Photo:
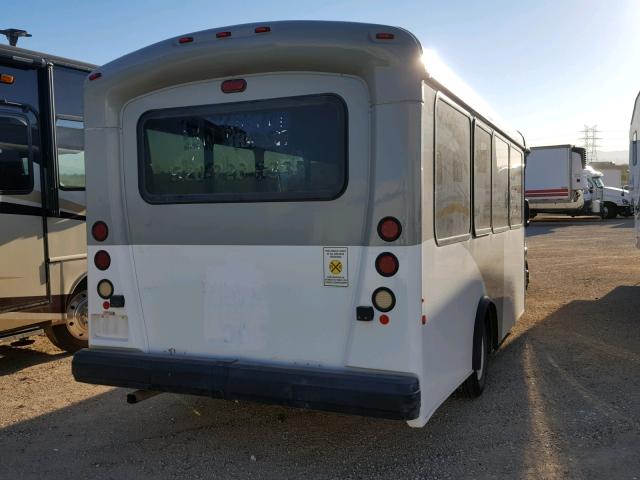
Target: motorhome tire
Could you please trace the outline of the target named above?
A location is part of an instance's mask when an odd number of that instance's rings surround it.
[[[84,348],[88,347],[88,317],[87,292],[84,288],[73,293],[67,305],[64,324],[56,325],[45,328],[45,333],[51,342],[59,348],[68,352],[72,353]]]

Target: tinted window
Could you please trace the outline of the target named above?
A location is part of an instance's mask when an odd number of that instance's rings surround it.
[[[494,136],[493,182],[492,189],[493,194],[492,205],[492,223],[494,230],[503,227],[507,227],[509,223],[509,147],[507,143]]]
[[[55,66],[53,72],[54,94],[56,115],[70,115],[82,117],[83,113],[83,84],[88,72],[86,72],[59,66]]]
[[[632,163],[634,166],[637,165],[638,158],[637,137],[637,132],[634,132],[633,136],[632,147]]]
[[[490,229],[491,225],[491,199],[492,195],[491,184],[491,134],[476,126],[475,131],[474,164],[474,223],[476,231],[480,231]]]
[[[438,240],[459,237],[466,235],[470,232],[470,151],[471,142],[470,135],[470,119],[462,113],[443,101],[439,99],[436,110],[436,122],[435,193],[435,233]]]
[[[29,142],[28,125],[26,121],[19,117],[7,116],[0,116],[0,191],[3,193],[29,193],[32,189],[33,185],[31,171],[31,164],[30,153],[31,147]]]
[[[512,147],[510,150],[509,187],[510,195],[509,203],[510,207],[510,226],[518,226],[522,224],[522,203],[523,199],[522,190],[522,181],[523,161],[522,152]]]
[[[56,120],[56,136],[58,156],[58,163],[59,183],[62,189],[82,189],[85,185],[84,148],[84,141],[83,122],[60,119]]]
[[[291,98],[153,111],[144,115],[139,123],[140,175],[141,193],[146,200],[155,203],[198,202],[224,202],[332,199],[339,195],[346,186],[347,157],[346,109],[344,103],[335,95],[316,95]]]

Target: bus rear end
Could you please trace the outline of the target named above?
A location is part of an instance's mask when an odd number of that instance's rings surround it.
[[[419,158],[420,80],[412,91],[382,101],[380,67],[364,57],[380,55],[375,25],[348,29],[341,49],[325,38],[319,25],[287,22],[259,32],[260,25],[234,27],[174,39],[135,53],[92,75],[87,86],[87,153],[94,156],[87,176],[91,232],[89,237],[90,347],[74,357],[74,376],[80,381],[143,389],[243,399],[406,420],[416,419],[420,411],[419,364],[420,288],[419,227]],[[398,52],[416,48],[414,38],[398,29]],[[267,63],[261,42],[282,47]],[[259,39],[262,34],[274,34],[273,41]]]

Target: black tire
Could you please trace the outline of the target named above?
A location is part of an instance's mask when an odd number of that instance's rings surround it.
[[[618,214],[618,208],[615,204],[608,202],[607,201],[604,205],[604,210],[603,215],[604,213],[604,218],[609,219],[613,219],[614,217],[615,219]]]
[[[490,344],[489,333],[486,320],[481,322],[477,322],[475,328],[480,330],[474,332],[474,341],[473,350],[475,358],[475,353],[479,348],[480,354],[480,365],[478,369],[474,369],[470,376],[464,382],[461,387],[463,395],[469,398],[475,398],[481,395],[485,387],[487,376],[488,359],[490,348]]]
[[[73,353],[83,348],[88,348],[88,329],[85,331],[78,331],[77,325],[74,324],[79,321],[68,313],[79,307],[79,302],[86,302],[87,293],[86,288],[78,290],[72,294],[66,308],[65,313],[66,321],[64,324],[51,326],[44,329],[46,335],[51,342],[57,347],[68,352]],[[75,335],[70,331],[74,329]]]

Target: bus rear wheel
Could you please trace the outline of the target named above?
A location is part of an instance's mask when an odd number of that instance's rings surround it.
[[[479,397],[482,393],[486,384],[489,350],[490,350],[489,331],[487,327],[487,322],[483,321],[477,323],[475,328],[481,330],[478,332],[474,332],[474,341],[473,352],[479,351],[480,359],[478,368],[474,368],[471,374],[462,385],[462,391],[465,396],[469,398],[474,398]]]
[[[83,348],[88,348],[88,299],[86,290],[81,290],[74,293],[67,305],[65,319],[65,323],[60,325],[56,325],[46,328],[45,332],[50,341],[59,348],[68,352],[72,353]]]

